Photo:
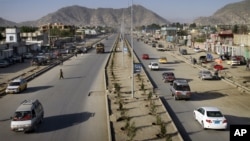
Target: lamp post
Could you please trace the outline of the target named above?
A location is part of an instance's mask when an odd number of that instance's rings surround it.
[[[133,58],[134,54],[133,41],[133,0],[132,0],[131,9],[131,42],[132,54],[131,52],[132,56],[131,59],[132,57],[131,66],[132,64],[131,69],[132,80],[130,81],[132,81],[131,84],[131,94],[133,99],[134,97],[134,60],[133,62],[134,56]]]

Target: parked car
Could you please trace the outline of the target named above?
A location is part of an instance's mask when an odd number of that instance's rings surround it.
[[[149,59],[149,55],[147,54],[143,54],[142,57],[142,59]]]
[[[7,93],[19,93],[24,90],[28,88],[27,87],[28,84],[26,80],[22,78],[19,78],[15,79],[9,83],[5,91]]]
[[[212,80],[213,78],[213,76],[211,72],[207,70],[201,70],[200,72],[199,70],[198,77],[202,80]]]
[[[39,124],[42,123],[44,116],[44,110],[42,105],[39,100],[35,99],[33,100],[24,100],[21,104],[16,110],[13,117],[11,117],[11,120],[10,127],[12,131],[25,132],[35,131]]]
[[[0,59],[0,67],[7,67],[11,64],[6,60],[4,59]]]
[[[227,129],[228,123],[226,119],[219,109],[216,107],[201,107],[199,108],[198,108],[193,111],[194,119],[200,123],[203,129]]]
[[[12,58],[4,58],[4,60],[8,61],[9,64],[12,65],[16,63]]]
[[[160,57],[158,61],[160,64],[166,64],[167,62],[167,58],[165,57]]]
[[[175,100],[184,99],[190,99],[191,95],[191,90],[189,85],[187,81],[188,80],[174,80],[173,83],[169,84],[171,85],[170,90],[172,94],[173,97],[174,95]]]
[[[199,47],[195,47],[194,49],[194,53],[195,51],[197,53],[202,51]]]
[[[152,47],[156,47],[156,43],[152,43]]]
[[[29,59],[33,58],[33,54],[31,53],[25,53],[24,56],[25,59]]]
[[[38,56],[34,57],[31,61],[31,66],[35,66],[46,65],[47,64],[47,60],[45,56]]]
[[[180,49],[180,54],[183,55],[187,55],[188,54],[186,49]]]
[[[173,82],[175,80],[175,76],[173,72],[163,72],[162,74],[162,78],[165,83],[168,82]]]
[[[159,66],[157,62],[150,62],[150,64],[148,66],[149,69],[152,70],[159,70]]]
[[[231,59],[227,61],[227,64],[232,66],[235,65],[240,65],[240,59],[235,56],[233,56],[230,58]]]
[[[162,44],[158,44],[158,46],[156,48],[157,51],[165,51],[165,49],[163,45]]]
[[[15,55],[9,58],[12,58],[13,61],[17,63],[18,61],[18,63],[22,62],[22,57],[17,55]]]
[[[200,56],[198,60],[198,63],[207,63],[207,57],[205,56]]]

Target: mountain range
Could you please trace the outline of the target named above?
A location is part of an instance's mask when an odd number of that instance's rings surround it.
[[[121,22],[124,21],[124,24],[130,25],[131,21],[131,7],[119,9],[105,8],[100,8],[94,9],[83,7],[76,5],[72,6],[66,7],[60,9],[53,13],[51,13],[35,21],[28,21],[19,23],[9,22],[1,22],[0,20],[0,25],[4,25],[8,24],[14,26],[12,25],[22,26],[26,25],[27,26],[38,26],[50,23],[54,23],[54,22],[66,24],[71,25],[78,25],[76,26],[85,25],[89,25],[96,26],[100,25],[115,26],[121,25]],[[148,25],[153,24],[153,23],[162,25],[163,24],[169,24],[170,22],[153,12],[139,5],[134,5],[133,8],[133,24],[136,25]]]
[[[226,5],[220,9],[215,12],[212,16],[206,17],[201,17],[194,20],[194,23],[202,25],[207,25],[222,24],[226,25],[245,24],[249,24],[250,22],[250,0],[245,0],[243,1]]]
[[[72,6],[64,7],[52,13],[46,15],[37,20],[33,21],[29,21],[18,23],[6,20],[0,17],[0,26],[38,26],[50,23],[56,22],[71,25],[83,26],[87,25],[96,26],[102,25],[113,26],[120,26],[123,20],[125,25],[131,25],[131,7],[118,9],[108,8],[101,8],[93,9],[76,5]],[[212,16],[206,17],[199,17],[192,22],[201,25],[228,24],[226,25],[233,24],[245,24],[250,23],[250,0],[245,0],[243,1],[226,5],[220,9],[215,12]],[[140,5],[133,5],[133,23],[135,26],[142,25],[158,24],[160,25],[172,23],[168,20],[163,18],[157,14],[150,10]]]

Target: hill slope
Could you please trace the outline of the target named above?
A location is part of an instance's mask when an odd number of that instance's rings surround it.
[[[218,10],[211,16],[209,17],[201,17],[194,20],[194,23],[203,25],[214,24],[228,24],[226,25],[233,24],[231,25],[238,24],[245,24],[250,23],[250,0],[245,0],[240,2],[229,4]]]
[[[51,13],[35,21],[31,21],[19,23],[21,25],[35,25],[37,26],[49,23],[58,22],[66,24],[75,25],[102,25],[115,26],[120,25],[122,20],[123,15],[124,13],[124,18],[125,24],[130,24],[131,22],[131,7],[119,9],[105,8],[92,9],[75,5],[75,6],[64,7],[53,13]],[[153,23],[160,24],[165,24],[170,23],[170,22],[151,11],[139,5],[134,5],[133,8],[133,15],[134,25],[148,25]]]

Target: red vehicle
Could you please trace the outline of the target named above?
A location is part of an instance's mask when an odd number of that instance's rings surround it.
[[[175,76],[173,72],[164,72],[163,74],[162,72],[162,77],[164,82],[166,83],[167,82],[173,82],[175,80]]]
[[[147,54],[143,54],[142,57],[142,59],[149,59],[149,55]]]
[[[214,64],[214,69],[217,70],[223,70],[224,69],[222,65],[220,65],[216,64],[215,66]]]

